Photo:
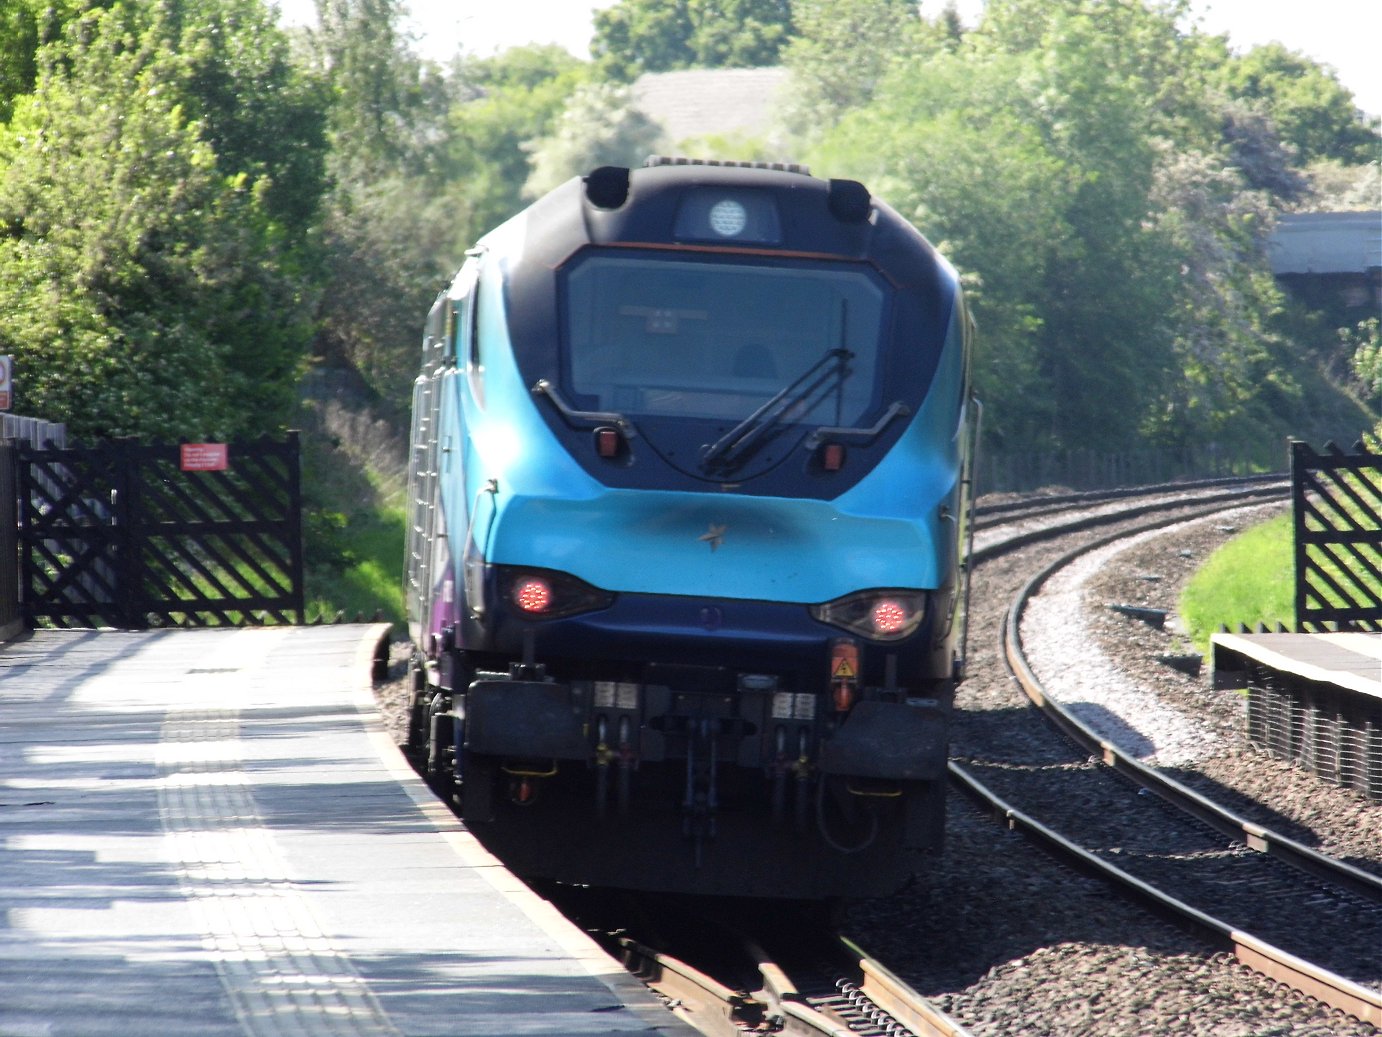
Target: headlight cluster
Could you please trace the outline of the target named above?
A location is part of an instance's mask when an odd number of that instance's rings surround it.
[[[855,593],[824,604],[810,607],[812,616],[819,621],[844,629],[869,640],[889,642],[905,639],[917,630],[925,617],[927,595],[923,592],[900,590],[872,590]]]
[[[569,574],[551,570],[538,570],[518,568],[504,568],[500,573],[500,594],[521,614],[534,619],[554,619],[608,607],[615,597]]]

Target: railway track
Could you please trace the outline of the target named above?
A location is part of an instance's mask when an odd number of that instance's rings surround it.
[[[955,782],[1006,824],[1186,926],[1193,926],[1214,946],[1228,948],[1235,958],[1285,986],[1360,1020],[1382,1025],[1382,881],[1374,874],[1314,850],[1266,826],[1250,822],[1122,751],[1054,702],[1026,660],[1021,641],[1022,610],[1053,573],[1100,546],[1139,532],[1233,506],[1233,491],[1208,489],[1186,510],[1158,517],[1158,503],[1136,503],[1137,521],[1129,526],[1124,508],[1093,502],[1095,513],[1043,521],[1035,533],[1004,523],[977,554],[980,562],[1004,559],[1015,542],[1025,545],[1104,523],[1119,523],[1110,535],[1080,537],[1077,544],[1025,572],[1000,621],[999,652],[1007,674],[1078,748],[1064,761],[1058,796],[1033,778],[1034,769],[998,755],[951,765]],[[1117,819],[1099,828],[1092,822],[1106,811]],[[1123,809],[1126,803],[1140,804],[1139,820]]]
[[[1014,552],[1026,546],[1104,526],[1154,516],[1149,526],[1176,522],[1175,512],[1184,509],[1204,509],[1204,514],[1250,501],[1286,496],[1290,484],[1280,475],[1228,478],[1153,487],[1052,496],[990,504],[976,509],[971,566]]]
[[[1117,846],[1118,862],[1109,859],[1110,834],[1083,823],[1093,791],[1082,797],[1081,817],[1036,806],[1033,812],[1015,806],[1008,796],[1022,797],[1015,784],[981,778],[981,769],[952,762],[950,773],[967,794],[1054,852],[1231,949],[1237,959],[1273,979],[1363,1021],[1382,1026],[1382,878],[1246,819],[1141,761],[1097,733],[1051,697],[1022,650],[1021,621],[1025,607],[1053,574],[1094,549],[1129,534],[1121,531],[1071,549],[1033,575],[1016,594],[1003,627],[1003,651],[1011,672],[1029,699],[1064,734],[1103,764],[1089,783],[1129,781],[1179,814],[1141,823],[1156,832],[1159,846],[1137,851]],[[1167,845],[1180,847],[1167,865]]]
[[[1136,500],[1226,491],[1232,494],[1259,486],[1272,494],[1285,489],[1287,476],[1280,473],[1271,473],[1256,476],[1212,478],[1154,485],[1079,492],[1025,495],[999,501],[981,502],[976,510],[976,524],[979,528],[1014,525],[1018,521],[1063,515],[1072,511]]]
[[[800,950],[793,955],[793,964],[784,964],[751,940],[741,938],[741,953],[753,962],[757,974],[750,990],[732,987],[684,961],[626,937],[619,941],[625,966],[667,1000],[671,1007],[709,1037],[740,1037],[747,1033],[768,1033],[806,1037],[970,1037],[966,1029],[847,938],[837,937],[831,946],[818,950],[815,964],[800,966]]]

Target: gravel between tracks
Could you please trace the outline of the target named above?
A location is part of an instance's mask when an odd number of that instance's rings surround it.
[[[1115,545],[1087,557],[1045,586],[1023,628],[1024,646],[1051,695],[1109,739],[1260,824],[1382,875],[1382,806],[1249,747],[1244,738],[1244,700],[1238,692],[1213,690],[1209,659],[1198,676],[1190,676],[1159,660],[1193,653],[1174,612],[1182,585],[1214,550],[1242,528],[1280,511],[1280,506],[1249,509]],[[1165,610],[1170,615],[1165,630],[1113,610],[1108,605],[1129,605]],[[1076,672],[1056,673],[1071,658],[1081,660]]]
[[[1379,1031],[1335,1014],[1238,965],[1226,954],[1209,954],[1195,940],[1116,898],[1100,882],[1062,873],[1016,835],[994,838],[994,823],[952,798],[946,852],[923,881],[898,896],[852,905],[846,925],[866,948],[959,1018],[976,1036],[1131,1037],[1138,1035],[1212,1035],[1216,1037],[1362,1037]],[[1106,738],[1130,738],[1149,759],[1220,799],[1232,789],[1231,806],[1255,820],[1382,873],[1382,808],[1246,748],[1243,742],[1240,697],[1211,689],[1208,665],[1194,678],[1157,660],[1190,651],[1172,623],[1163,631],[1108,609],[1112,603],[1174,611],[1181,584],[1235,528],[1262,518],[1271,509],[1255,509],[1137,540],[1083,564],[1045,587],[1024,640],[1040,674],[1061,702],[1085,702],[1084,720],[1106,724]],[[1030,562],[995,561],[982,567],[976,581],[971,647],[971,671],[992,674],[1000,668],[992,635],[1007,597],[978,592],[978,583],[1012,586]],[[386,726],[401,743],[407,713],[406,647],[395,644],[389,678],[375,687]],[[1007,690],[992,676],[967,682],[961,693],[978,703]]]

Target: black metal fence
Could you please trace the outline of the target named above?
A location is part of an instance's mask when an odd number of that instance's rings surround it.
[[[262,440],[211,445],[146,445],[133,441],[111,441],[89,448],[55,449],[20,444],[12,447],[15,487],[8,499],[17,501],[19,611],[26,625],[125,628],[302,622],[303,616],[303,561],[299,443],[295,432],[284,441]]]
[[[1295,545],[1295,625],[1300,632],[1340,630],[1382,630],[1382,456],[1367,452],[1359,443],[1351,454],[1329,443],[1322,455],[1298,440],[1290,446]]]

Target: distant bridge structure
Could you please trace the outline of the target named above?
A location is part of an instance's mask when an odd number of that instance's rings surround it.
[[[1349,308],[1368,307],[1374,316],[1382,312],[1382,211],[1304,213],[1281,216],[1269,240],[1268,248],[1272,272],[1285,286],[1313,300],[1328,300]]]

